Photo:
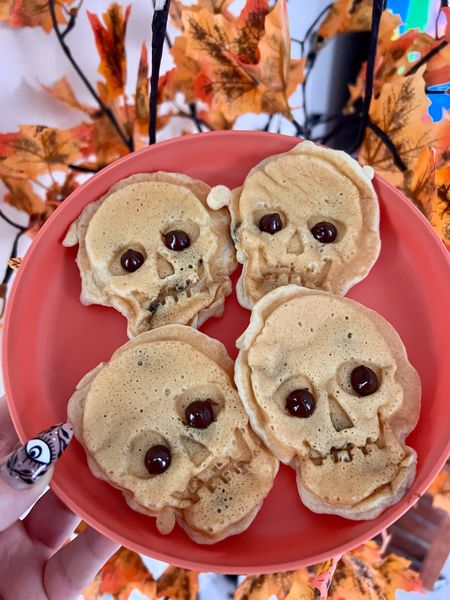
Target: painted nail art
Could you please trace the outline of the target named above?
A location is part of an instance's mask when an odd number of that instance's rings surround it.
[[[50,467],[62,454],[67,447],[73,435],[73,427],[68,423],[63,423],[52,427],[42,432],[21,446],[8,456],[5,463],[0,468],[1,473],[6,480],[13,486],[21,489],[25,488],[34,483],[47,472]]]

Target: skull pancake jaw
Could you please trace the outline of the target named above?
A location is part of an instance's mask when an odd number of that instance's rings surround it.
[[[315,512],[333,514],[354,520],[375,518],[387,507],[398,502],[415,477],[416,467],[416,453],[411,448],[400,445],[388,427],[376,442],[369,441],[361,448],[350,445],[340,450],[334,449],[328,456],[317,458],[298,457],[297,484],[299,493],[304,504]]]
[[[258,512],[274,478],[278,469],[278,462],[268,461],[260,444],[254,434],[249,431],[245,434],[240,433],[237,437],[237,444],[242,450],[242,445],[247,446],[239,461],[231,456],[214,464],[202,472],[192,483],[191,505],[176,520],[196,543],[213,544],[231,535],[235,535],[245,530],[253,520]]]

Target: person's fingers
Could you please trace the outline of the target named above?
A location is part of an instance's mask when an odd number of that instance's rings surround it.
[[[44,573],[44,586],[47,596],[51,600],[62,598],[69,600],[75,599],[94,578],[96,574],[112,554],[121,546],[106,538],[91,528],[87,528],[71,542],[60,549],[47,561]]]
[[[28,534],[33,541],[43,545],[50,556],[63,545],[73,532],[80,519],[71,511],[62,502],[52,491],[48,491],[38,501],[31,511],[23,521],[23,524]]]
[[[0,456],[4,456],[10,452],[18,444],[18,438],[10,417],[6,403],[5,397],[4,396],[0,398]]]
[[[51,477],[53,465],[67,447],[72,437],[73,430],[70,424],[61,424],[53,427],[41,433],[18,448],[0,462],[0,531],[4,530],[12,523],[19,518],[21,514],[35,502],[39,496],[43,492]]]

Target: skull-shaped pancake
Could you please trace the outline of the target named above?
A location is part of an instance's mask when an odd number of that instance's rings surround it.
[[[127,503],[135,510],[157,517],[157,525],[161,533],[169,533],[177,520],[191,538],[200,543],[212,543],[245,530],[255,517],[272,485],[279,463],[263,446],[250,427],[248,419],[233,383],[233,363],[221,343],[187,326],[169,325],[142,334],[118,349],[107,364],[102,364],[85,376],[69,402],[68,414],[77,438],[84,446],[92,473],[123,491]]]
[[[296,469],[299,493],[304,504],[315,512],[336,514],[352,519],[374,519],[388,506],[398,502],[415,477],[416,455],[413,449],[405,445],[405,438],[416,425],[419,413],[421,388],[418,374],[408,361],[403,343],[391,325],[375,312],[351,300],[316,290],[291,285],[274,290],[259,301],[254,308],[249,326],[238,341],[240,352],[235,368],[235,380],[253,428],[278,458]]]
[[[114,307],[127,317],[130,337],[152,328],[171,323],[187,324],[196,327],[211,316],[220,316],[223,311],[224,298],[232,291],[229,276],[236,266],[233,246],[229,232],[229,215],[227,210],[211,211],[205,202],[210,189],[205,183],[178,174],[158,172],[132,176],[119,182],[101,199],[88,205],[70,228],[63,243],[67,246],[79,245],[77,259],[82,281],[81,301],[86,304],[100,304]]]
[[[366,276],[377,259],[380,249],[378,200],[370,180],[371,170],[362,167],[344,152],[327,149],[305,141],[286,153],[269,157],[253,168],[247,176],[242,187],[234,190],[227,200],[223,185],[212,189],[208,202],[213,208],[229,204],[232,220],[232,235],[236,245],[238,261],[244,265],[237,289],[238,300],[245,308],[251,308],[264,294],[283,285],[294,284],[344,295],[348,289]]]

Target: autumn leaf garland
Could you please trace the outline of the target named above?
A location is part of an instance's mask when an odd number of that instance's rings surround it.
[[[291,102],[295,91],[308,74],[306,58],[292,59],[286,0],[280,0],[273,6],[266,0],[247,0],[239,16],[229,12],[230,0],[201,0],[188,7],[179,0],[172,0],[170,15],[180,33],[172,43],[171,53],[175,66],[160,78],[158,89],[160,109],[156,125],[159,130],[175,117],[191,118],[197,130],[232,128],[239,116],[247,112],[282,115],[293,122],[298,133],[302,129],[292,116]],[[442,83],[450,73],[450,9],[442,8],[442,37],[436,40],[428,34],[413,30],[397,36],[399,17],[383,11],[375,68],[374,97],[370,107],[369,122],[358,157],[375,167],[382,175],[407,192],[429,219],[444,242],[450,245],[447,148],[450,144],[449,117],[433,124],[427,115],[428,102],[424,83]],[[9,189],[6,200],[29,213],[40,211],[44,220],[49,211],[45,206],[48,184],[41,178],[44,173],[64,172],[69,168],[85,172],[95,171],[145,143],[148,120],[149,66],[146,44],[142,48],[134,99],[126,96],[126,62],[125,41],[130,9],[113,2],[101,17],[88,13],[100,59],[99,69],[102,79],[97,84],[99,101],[106,110],[79,102],[67,79],[63,78],[44,89],[68,107],[82,111],[86,117],[79,126],[68,130],[27,126],[14,134],[0,134],[0,175]],[[336,0],[325,14],[311,40],[311,53],[318,52],[331,37],[353,31],[368,31],[371,26],[371,0]],[[24,0],[4,0],[0,4],[0,17],[13,26],[38,26],[49,32],[51,23],[48,5]],[[418,170],[424,147],[433,150],[428,159],[434,177],[433,186],[421,189],[420,197],[411,185],[412,174]],[[56,24],[72,28],[82,5],[59,0],[54,5]],[[364,89],[365,71],[364,65],[357,80],[350,88],[350,98],[344,112],[349,115],[360,107]],[[179,105],[180,94],[188,104],[187,110]],[[410,63],[411,51],[420,57]],[[47,150],[41,146],[46,135]]]
[[[363,600],[395,600],[395,592],[399,590],[424,592],[418,573],[412,569],[409,560],[394,554],[382,555],[381,547],[375,541],[369,541],[359,547],[343,555],[319,564],[311,568],[303,568],[287,572],[249,576],[245,578],[235,591],[234,600],[266,600],[274,595],[279,600]],[[114,600],[127,600],[132,591],[137,590],[149,600],[158,600],[165,598],[172,600],[195,600],[199,589],[198,573],[175,567],[168,567],[158,579],[154,580],[140,556],[122,547],[109,560],[84,592],[84,600],[100,600],[110,594]]]
[[[176,67],[161,77],[159,88],[160,101],[168,107],[158,116],[157,129],[165,126],[170,119],[177,116],[194,119],[198,128],[231,128],[239,115],[245,112],[280,112],[290,118],[289,98],[303,77],[303,61],[290,59],[290,43],[285,0],[280,0],[271,11],[267,0],[248,0],[237,18],[228,12],[228,0],[201,0],[197,5],[189,7],[173,1],[172,13],[182,30],[171,49]],[[79,101],[66,76],[43,89],[69,108],[82,111],[86,117],[79,126],[66,131],[50,127],[23,126],[16,134],[0,134],[0,175],[10,191],[4,199],[33,216],[30,233],[52,212],[45,204],[48,185],[44,175],[54,178],[54,174],[69,169],[84,172],[95,171],[128,153],[130,145],[137,147],[144,145],[148,119],[149,66],[146,45],[143,43],[133,103],[125,94],[126,76],[125,38],[130,9],[113,2],[101,17],[87,11],[100,61],[99,69],[102,79],[97,84],[98,99],[109,113]],[[11,0],[0,4],[0,17],[13,26],[37,26],[49,31],[51,23],[49,5]],[[57,26],[66,24],[79,13],[80,4],[53,2]],[[204,101],[208,108],[197,111],[191,105],[188,112],[179,108],[176,98],[181,92],[188,102]],[[68,190],[61,185],[60,192]],[[40,212],[42,219],[35,218]]]

